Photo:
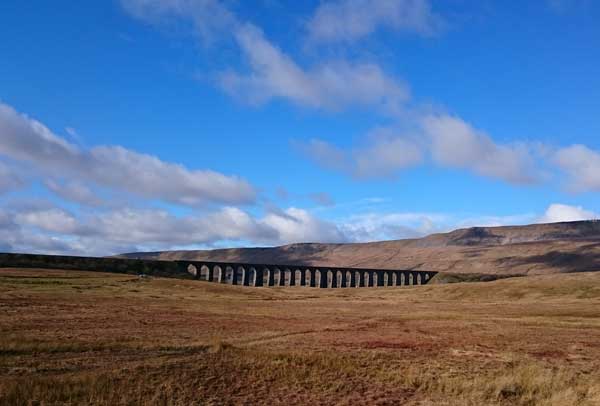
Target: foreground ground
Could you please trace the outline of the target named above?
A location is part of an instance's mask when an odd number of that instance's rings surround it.
[[[487,404],[526,405],[600,405],[600,272],[507,279],[496,282],[392,288],[323,290],[307,288],[252,288],[170,279],[153,279],[89,272],[0,269],[0,404],[334,404],[482,405]]]

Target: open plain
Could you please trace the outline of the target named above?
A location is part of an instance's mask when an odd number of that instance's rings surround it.
[[[195,281],[88,272],[28,269],[0,269],[0,404],[276,404],[539,405],[595,405],[600,403],[600,273],[557,274],[506,279],[484,283],[434,284],[423,286],[366,289],[252,288]]]

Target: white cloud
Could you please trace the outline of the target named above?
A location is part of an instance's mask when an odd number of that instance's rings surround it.
[[[322,220],[305,210],[291,207],[284,211],[272,209],[259,218],[236,207],[225,207],[209,213],[177,216],[165,210],[125,208],[99,211],[81,211],[77,214],[53,205],[52,204],[15,205],[11,208],[0,208],[0,239],[3,243],[2,251],[37,252],[62,254],[107,255],[130,251],[145,251],[207,247],[223,242],[237,242],[245,245],[265,244],[269,245],[299,242],[345,242],[345,236],[335,224]]]
[[[432,12],[429,0],[338,0],[324,2],[318,7],[314,15],[308,23],[309,37],[312,41],[325,42],[351,42],[371,34],[380,27],[396,30],[411,31],[423,35],[430,35],[438,31],[442,23],[441,17]]]
[[[12,168],[5,164],[0,161],[0,195],[21,188],[25,183],[24,179]]]
[[[429,213],[415,213],[407,212],[385,213],[368,212],[351,216],[341,221],[340,227],[348,238],[355,242],[361,242],[378,241],[411,238],[418,238],[436,232],[446,231],[448,227],[449,216],[443,214]]]
[[[270,213],[265,216],[262,223],[278,231],[280,241],[285,243],[298,242],[342,242],[346,240],[345,236],[335,224],[318,219],[305,210],[291,207],[283,213]]]
[[[399,136],[388,129],[381,128],[372,131],[368,137],[368,145],[353,152],[353,160],[355,164],[354,172],[356,177],[362,178],[381,177],[393,176],[398,170],[414,166],[422,162],[423,158],[423,154],[421,146],[415,140],[408,137]]]
[[[296,143],[302,152],[318,164],[323,167],[345,173],[355,178],[362,179],[388,177],[394,176],[399,170],[414,166],[423,161],[423,153],[421,145],[412,138],[399,136],[387,129],[378,129],[371,132],[367,138],[365,145],[348,150],[341,149],[322,140],[314,139],[306,143]]]
[[[569,183],[568,188],[574,191],[582,192],[587,191],[600,191],[600,153],[589,148],[583,145],[574,145],[569,147],[557,150],[554,157],[555,162],[569,177]]]
[[[16,214],[15,221],[19,224],[37,227],[42,230],[62,234],[69,234],[81,232],[77,219],[73,215],[59,208],[48,208],[50,209],[36,210],[31,210]]]
[[[449,167],[469,169],[480,175],[501,179],[508,182],[518,184],[528,184],[536,182],[539,176],[535,168],[535,161],[528,147],[524,144],[501,145],[496,143],[486,134],[475,129],[460,118],[447,115],[428,115],[422,119],[425,137],[429,140],[433,160],[444,167]]]
[[[600,215],[591,211],[585,209],[579,206],[573,206],[561,204],[551,204],[548,208],[543,216],[539,220],[540,223],[568,222],[573,221],[578,221],[595,219],[599,219]]]
[[[236,18],[221,1],[217,0],[121,0],[122,7],[131,15],[141,20],[156,24],[167,22],[171,19],[186,19],[191,21],[195,30],[201,39],[206,44],[210,44],[216,41],[220,37],[229,29],[237,24]]]
[[[0,103],[0,154],[15,160],[25,162],[38,170],[41,175],[62,178],[71,181],[84,181],[151,199],[158,199],[185,205],[195,205],[207,202],[225,203],[232,204],[254,202],[256,192],[248,182],[235,176],[228,176],[209,170],[190,170],[179,164],[162,161],[157,157],[132,151],[119,146],[100,146],[87,150],[83,150],[54,134],[41,123],[18,113],[10,106]]]
[[[422,130],[413,130],[409,136],[392,128],[379,128],[374,130],[366,137],[363,145],[348,150],[344,150],[319,139],[313,139],[306,143],[297,143],[306,155],[323,167],[349,174],[356,178],[381,178],[394,176],[403,169],[415,166],[424,162],[426,156],[430,156],[434,162],[444,167],[467,169],[479,175],[496,178],[515,184],[530,184],[538,181],[540,177],[531,147],[526,144],[510,144],[504,145],[496,143],[486,134],[477,130],[459,118],[446,115],[426,115],[419,118]]]
[[[303,68],[287,54],[267,40],[260,29],[251,23],[241,23],[232,12],[227,9],[223,3],[215,0],[122,0],[125,10],[132,15],[145,21],[158,22],[174,18],[189,22],[200,32],[202,38],[220,36],[227,39],[232,38],[238,44],[242,57],[250,69],[246,72],[239,72],[232,70],[221,73],[219,81],[222,88],[231,95],[252,104],[261,104],[277,98],[285,99],[299,105],[330,110],[337,110],[352,106],[373,106],[380,107],[391,113],[398,111],[404,101],[409,98],[408,86],[401,81],[388,75],[375,63],[350,63],[344,60],[337,60],[320,63],[309,69]]]
[[[77,181],[61,182],[50,179],[44,182],[44,183],[47,188],[58,196],[66,200],[91,206],[101,206],[106,203],[86,185]]]
[[[246,24],[237,30],[236,39],[250,67],[250,72],[242,73],[230,71],[221,75],[221,83],[224,89],[231,94],[255,104],[263,103],[275,98],[282,98],[304,106],[334,110],[356,105],[371,106],[379,106],[389,112],[399,111],[402,103],[409,98],[409,89],[404,83],[385,74],[378,65],[372,63],[352,64],[341,60],[322,63],[309,70],[304,70],[290,57],[267,40],[260,29],[250,24]]]

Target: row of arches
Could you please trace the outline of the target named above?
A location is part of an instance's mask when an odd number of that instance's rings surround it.
[[[326,288],[368,287],[400,286],[411,285],[422,285],[428,283],[435,273],[422,271],[367,270],[351,269],[307,268],[303,267],[249,266],[230,264],[191,264],[187,265],[187,271],[198,279],[213,282],[247,286],[304,286]]]

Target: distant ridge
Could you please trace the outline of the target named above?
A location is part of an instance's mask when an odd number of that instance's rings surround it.
[[[432,234],[423,238],[361,243],[330,244],[312,243],[293,244],[276,247],[239,248],[208,250],[146,252],[130,253],[119,256],[129,258],[170,260],[179,259],[197,259],[238,262],[270,263],[389,268],[415,269],[448,272],[500,274],[534,274],[564,272],[593,271],[600,270],[600,220],[568,222],[520,226],[478,227],[460,229],[447,233]]]

